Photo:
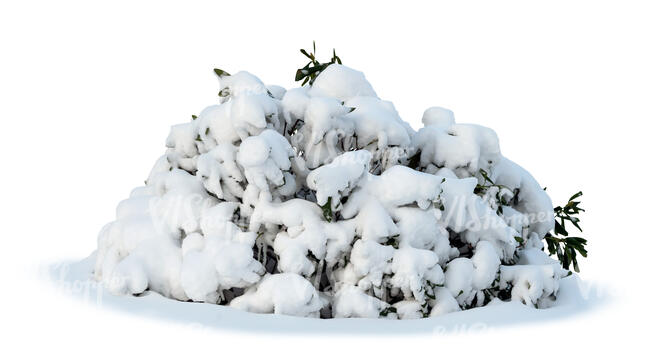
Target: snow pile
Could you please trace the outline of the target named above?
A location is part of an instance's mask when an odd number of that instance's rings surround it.
[[[529,173],[501,155],[496,132],[482,126],[456,123],[453,112],[436,106],[425,110],[422,129],[415,131],[401,119],[393,104],[380,98],[361,72],[334,63],[321,72],[312,84],[289,90],[265,84],[251,73],[241,72],[231,75],[220,71],[220,104],[209,106],[190,122],[173,126],[166,143],[167,150],[154,166],[144,186],[136,188],[127,200],[120,202],[115,220],[100,232],[94,275],[114,294],[140,294],[148,289],[178,300],[221,304],[252,312],[314,317],[421,318],[482,306],[495,299],[516,300],[533,307],[547,307],[555,297],[566,270],[541,251],[541,239],[554,225],[550,198]]]

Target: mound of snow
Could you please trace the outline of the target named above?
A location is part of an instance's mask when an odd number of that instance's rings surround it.
[[[334,63],[321,72],[311,86],[291,89],[268,85],[248,72],[220,75],[220,104],[209,106],[190,122],[172,126],[166,143],[167,149],[151,170],[145,186],[136,188],[127,200],[120,202],[115,220],[104,227],[99,236],[93,276],[115,294],[140,294],[151,290],[169,298],[226,305],[250,312],[285,314],[307,317],[423,318],[481,306],[504,299],[539,308],[552,305],[567,272],[541,251],[540,239],[553,227],[553,210],[548,195],[527,171],[501,155],[497,134],[489,128],[456,122],[453,111],[438,107],[427,108],[422,118],[423,127],[416,131],[403,121],[391,102],[380,99],[362,72]],[[479,194],[476,186],[485,182],[485,174],[501,187],[488,187]]]

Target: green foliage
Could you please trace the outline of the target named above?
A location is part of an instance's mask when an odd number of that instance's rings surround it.
[[[227,72],[217,68],[215,68],[213,69],[216,75],[220,78],[224,76],[229,76],[231,75]]]
[[[394,235],[396,236],[389,237],[386,242],[386,245],[392,246],[394,249],[398,249],[399,247],[399,240],[398,242],[399,235]]]
[[[304,67],[297,70],[295,77],[295,81],[303,81],[301,85],[305,85],[308,81],[310,85],[312,85],[317,76],[325,69],[330,65],[335,63],[342,64],[341,60],[336,54],[335,49],[333,49],[333,55],[330,62],[325,63],[321,63],[317,60],[315,56],[316,50],[315,42],[313,42],[313,52],[309,53],[305,49],[300,49],[300,52],[304,55],[310,60]]]
[[[568,221],[582,233],[582,230],[579,224],[580,220],[577,216],[580,212],[586,211],[579,207],[580,201],[576,200],[584,194],[578,192],[571,197],[565,206],[558,206],[554,208],[555,216],[555,226],[553,232],[548,232],[545,238],[548,248],[549,255],[556,255],[564,268],[568,270],[571,265],[576,272],[580,271],[577,260],[578,253],[583,257],[587,258],[587,252],[586,248],[587,240],[580,237],[570,236],[566,228]]]
[[[483,179],[483,183],[476,185],[474,192],[476,194],[482,196],[492,187],[497,187],[499,190],[497,194],[498,198],[497,199],[498,207],[497,212],[500,216],[503,212],[501,207],[509,205],[509,203],[501,194],[503,189],[507,190],[511,195],[516,195],[517,191],[514,192],[507,187],[503,185],[497,184],[490,178],[486,170],[480,168],[479,172]],[[513,199],[517,199],[514,196]]]
[[[229,76],[231,75],[227,72],[218,68],[214,68],[213,70],[217,76],[217,77],[221,78],[225,76]],[[218,94],[221,97],[227,97],[230,95],[230,91],[228,87],[224,87],[226,88],[221,89]]]
[[[417,151],[414,155],[409,158],[408,161],[407,166],[412,169],[417,170],[419,166],[420,162],[421,155],[421,151]]]
[[[523,238],[518,236],[515,236],[514,239],[516,240],[520,247],[524,246],[525,242]]]
[[[390,313],[396,313],[397,311],[395,307],[389,306],[380,312],[380,316],[386,316]]]
[[[324,217],[326,221],[331,222],[333,218],[332,205],[331,206],[332,200],[331,196],[330,198],[329,196],[328,200],[321,208],[323,212],[323,217]]]

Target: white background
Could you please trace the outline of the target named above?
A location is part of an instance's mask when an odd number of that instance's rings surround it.
[[[644,349],[648,331],[648,243],[648,135],[650,88],[650,13],[641,2],[488,2],[411,3],[407,1],[358,3],[329,1],[284,3],[231,1],[207,4],[151,2],[1,2],[0,9],[0,107],[2,162],[1,306],[2,354],[26,357],[106,360],[162,357],[175,360],[243,358],[324,359],[392,357],[432,360],[443,358],[536,360],[595,356],[625,359]],[[329,336],[316,337],[209,330],[120,314],[67,298],[37,275],[39,268],[57,260],[82,258],[94,250],[97,231],[114,217],[115,206],[135,186],[141,185],[154,161],[162,154],[169,125],[186,121],[216,100],[217,82],[211,71],[216,66],[228,71],[249,70],[268,83],[293,86],[294,71],[306,61],[297,49],[310,46],[315,38],[321,57],[326,58],[334,46],[345,64],[363,71],[381,97],[393,101],[403,118],[418,128],[422,111],[433,104],[453,109],[459,122],[479,123],[497,130],[503,153],[530,170],[558,204],[581,189],[587,213],[583,223],[589,243],[590,258],[581,261],[583,279],[597,284],[613,296],[608,305],[564,321],[501,328],[483,333],[379,337]]]

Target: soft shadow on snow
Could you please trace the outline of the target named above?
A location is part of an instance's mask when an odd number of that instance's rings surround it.
[[[601,287],[581,281],[578,276],[573,275],[562,280],[559,294],[554,306],[547,309],[534,309],[517,302],[502,302],[487,306],[425,319],[409,320],[365,319],[316,319],[267,314],[257,314],[240,311],[226,306],[202,303],[182,302],[166,298],[154,292],[147,292],[141,296],[113,296],[92,279],[94,257],[90,256],[80,262],[64,262],[49,266],[48,277],[65,293],[97,305],[98,308],[106,308],[126,312],[132,314],[180,323],[199,328],[210,328],[246,332],[305,334],[305,333],[352,334],[456,333],[473,332],[480,332],[494,328],[533,322],[537,323],[570,318],[606,304],[607,298]]]

